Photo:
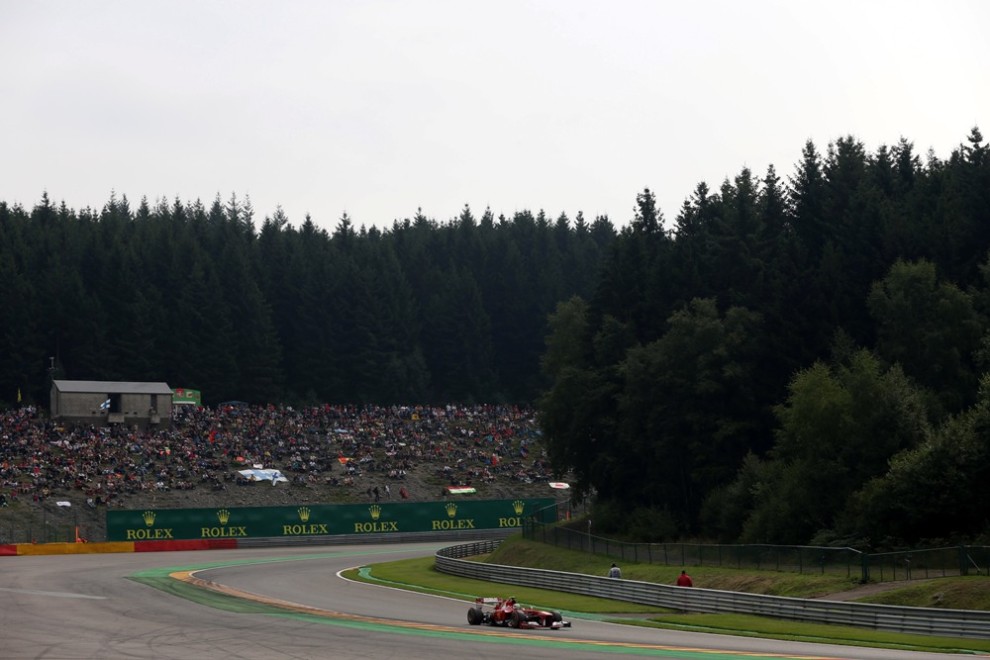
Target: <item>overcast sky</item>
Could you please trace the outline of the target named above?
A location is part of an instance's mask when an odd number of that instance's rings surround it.
[[[748,166],[760,177],[772,163],[783,178],[792,175],[806,139],[822,149],[837,138],[853,134],[871,151],[906,137],[922,156],[930,149],[945,159],[977,125],[990,138],[990,2],[984,0],[676,1],[302,1],[0,1],[0,200],[32,208],[44,193],[75,208],[101,208],[115,191],[136,206],[141,198],[189,201],[251,197],[258,226],[280,206],[297,228],[307,215],[331,232],[345,211],[356,225],[385,227],[422,209],[426,216],[446,223],[468,203],[478,217],[487,206],[497,215],[523,210],[607,216],[618,226],[629,224],[637,192],[652,188],[669,223],[700,180],[716,187]]]

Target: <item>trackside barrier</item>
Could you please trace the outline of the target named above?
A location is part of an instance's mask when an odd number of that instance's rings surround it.
[[[632,543],[591,535],[589,526],[587,532],[527,517],[522,530],[524,538],[573,550],[611,557],[620,561],[680,566],[743,568],[796,572],[804,574],[837,574],[867,582],[883,582],[941,577],[990,574],[990,546],[959,546],[917,549],[882,553],[866,553],[849,547],[791,546],[755,544],[639,543]]]
[[[982,639],[990,639],[990,611],[922,608],[822,600],[816,600],[680,587],[637,581],[467,561],[463,557],[492,552],[500,541],[485,541],[443,548],[435,554],[435,567],[440,572],[465,578],[520,585],[611,599],[686,612],[753,614],[784,619],[864,627],[880,630],[914,634]]]
[[[143,541],[133,542],[134,548],[134,552],[157,552],[180,551],[206,550],[223,549],[235,549],[239,547],[237,539],[219,539],[215,540],[186,540],[164,541]]]
[[[354,535],[233,539],[219,539],[85,543],[17,544],[0,544],[0,556],[71,554],[111,552],[161,552],[250,548],[371,544],[433,542],[452,542],[486,538],[503,538],[518,532],[510,529],[500,530],[476,530],[464,532],[425,532]]]
[[[21,556],[32,555],[58,555],[112,553],[129,553],[134,552],[134,542],[102,542],[100,543],[55,543],[33,544],[17,544],[17,554]]]
[[[71,554],[111,552],[156,552],[279,547],[399,543],[464,541],[483,538],[503,538],[518,532],[510,529],[500,530],[476,530],[464,532],[431,532],[354,535],[233,539],[220,539],[84,543],[18,544],[0,544],[0,556]]]
[[[370,504],[308,504],[272,507],[223,507],[183,509],[153,508],[107,511],[107,539],[114,541],[154,541],[282,538],[287,540],[306,537],[359,536],[424,532],[452,532],[482,530],[519,529],[524,519],[538,514],[549,521],[557,519],[553,499],[520,497],[516,499],[484,500],[389,501]]]
[[[427,542],[451,543],[481,539],[504,538],[516,533],[519,529],[493,530],[489,529],[458,532],[421,532],[326,536],[251,538],[237,540],[237,548],[246,548],[345,545],[368,545]]]

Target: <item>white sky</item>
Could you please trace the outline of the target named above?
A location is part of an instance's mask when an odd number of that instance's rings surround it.
[[[908,138],[923,158],[929,147],[943,159],[977,126],[990,138],[990,2],[983,0],[829,0],[588,1],[584,0],[402,1],[0,0],[0,200],[32,207],[44,193],[75,208],[102,208],[114,190],[137,206],[141,197],[192,200],[251,196],[257,226],[280,205],[297,228],[307,215],[331,232],[345,210],[356,225],[387,227],[421,208],[426,216],[446,223],[468,203],[477,217],[489,205],[496,215],[524,210],[607,216],[619,227],[630,222],[637,192],[652,188],[669,223],[700,180],[715,188],[747,166],[761,177],[771,162],[783,178],[792,175],[807,138],[824,151],[829,141],[852,134],[870,150]]]

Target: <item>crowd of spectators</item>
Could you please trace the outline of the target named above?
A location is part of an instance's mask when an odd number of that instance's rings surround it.
[[[536,482],[550,479],[534,411],[526,407],[491,405],[459,406],[365,406],[329,405],[301,408],[230,404],[213,407],[177,406],[168,428],[146,430],[121,426],[63,426],[29,405],[0,413],[0,506],[26,497],[36,502],[73,493],[81,495],[89,506],[123,505],[129,495],[157,491],[208,489],[215,491],[246,484],[238,470],[260,466],[280,470],[294,486],[342,488],[375,499],[411,496],[402,483],[410,471],[428,469],[441,483],[460,486],[500,482]]]

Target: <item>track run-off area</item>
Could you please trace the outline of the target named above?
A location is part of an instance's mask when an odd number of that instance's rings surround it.
[[[440,658],[503,659],[543,658],[576,660],[621,655],[698,660],[839,660],[943,660],[952,655],[793,642],[648,628],[610,623],[566,611],[574,627],[557,631],[519,630],[470,626],[465,618],[471,596],[434,596],[344,579],[340,572],[362,566],[374,577],[374,563],[431,555],[446,543],[273,548],[121,554],[37,555],[0,558],[0,659],[156,658],[243,658],[249,660],[268,658],[392,658],[408,660]]]

